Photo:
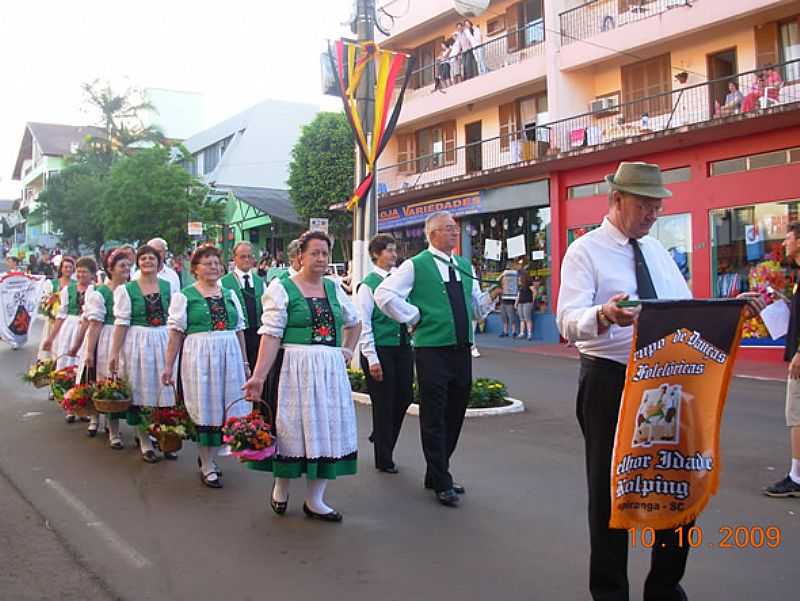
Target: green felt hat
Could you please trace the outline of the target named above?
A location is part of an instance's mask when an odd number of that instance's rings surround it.
[[[661,199],[672,197],[672,192],[664,187],[661,170],[658,165],[641,162],[621,162],[618,167],[616,173],[607,175],[605,179],[611,189],[639,196]]]

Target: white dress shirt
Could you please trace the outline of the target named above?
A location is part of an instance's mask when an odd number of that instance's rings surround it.
[[[375,305],[373,293],[369,286],[363,284],[363,282],[358,285],[355,301],[361,315],[362,328],[359,341],[361,346],[360,351],[362,355],[366,358],[370,366],[375,365],[380,363],[375,346],[372,324],[372,317]],[[395,267],[389,273],[376,265],[374,265],[374,271],[385,280],[388,275],[395,272]]]
[[[244,278],[245,275],[249,276],[250,283],[249,281],[250,286],[254,288],[255,284],[252,270],[248,272],[243,271],[238,268],[234,268],[233,272],[238,281],[241,288],[243,289],[246,288]]]
[[[562,264],[557,313],[557,323],[562,336],[575,344],[581,353],[627,364],[633,339],[633,326],[621,327],[614,324],[603,334],[598,334],[597,314],[600,308],[614,295],[625,292],[632,299],[638,299],[633,247],[628,238],[606,218],[599,228],[582,236],[569,246]],[[690,299],[692,295],[685,280],[671,256],[657,239],[647,235],[638,240],[659,299]]]
[[[180,278],[174,270],[165,264],[164,264],[161,269],[157,274],[158,278],[165,280],[170,284],[170,289],[172,294],[180,292],[181,288]],[[131,278],[132,282],[141,278],[141,274],[140,270],[136,269]]]
[[[380,310],[399,323],[414,326],[420,321],[420,311],[417,307],[406,300],[414,287],[415,277],[414,264],[412,260],[406,260],[392,276],[383,281],[375,291],[374,298]],[[481,292],[477,277],[472,283],[472,319],[482,320],[492,311],[494,303],[487,292]],[[429,245],[428,249],[433,255],[441,257],[444,261],[434,260],[444,284],[449,282],[449,265],[453,257]],[[461,282],[461,274],[454,263],[454,270],[456,279]]]

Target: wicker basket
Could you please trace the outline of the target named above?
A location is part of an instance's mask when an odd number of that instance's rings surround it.
[[[179,451],[182,447],[182,437],[172,432],[158,432],[160,433],[156,436],[160,450],[164,453],[174,453]]]
[[[51,385],[51,379],[49,374],[40,374],[35,376],[31,382],[35,388],[39,389],[47,387]]]
[[[94,408],[91,405],[86,407],[80,408],[76,408],[71,412],[78,417],[88,417],[94,415],[96,412]]]
[[[112,400],[110,399],[93,399],[93,402],[95,410],[100,413],[122,413],[128,411],[132,403],[131,399]]]

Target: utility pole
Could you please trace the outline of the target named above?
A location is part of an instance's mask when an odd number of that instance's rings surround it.
[[[370,271],[367,247],[370,239],[377,233],[378,212],[377,207],[377,177],[368,194],[354,211],[353,228],[353,256],[351,273],[354,282],[360,282]],[[376,75],[374,62],[369,62],[357,91],[356,99],[367,144],[371,144],[373,133],[374,113],[375,107],[374,88]],[[356,31],[358,42],[374,41],[375,0],[357,0]],[[356,185],[367,176],[367,165],[356,145]]]

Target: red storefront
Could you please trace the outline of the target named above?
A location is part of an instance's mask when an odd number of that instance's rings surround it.
[[[800,218],[800,129],[797,111],[724,125],[697,129],[561,160],[551,163],[550,184],[552,215],[552,277],[553,299],[557,298],[561,261],[569,243],[576,237],[600,223],[607,210],[607,189],[602,182],[606,174],[613,173],[619,160],[640,160],[659,164],[666,173],[674,197],[664,203],[665,210],[653,233],[671,250],[697,298],[729,296],[757,285],[767,284],[791,290],[792,274],[775,261],[782,257],[780,245],[788,222]],[[781,361],[784,341],[769,338],[758,323],[749,324],[743,351],[749,358]]]

